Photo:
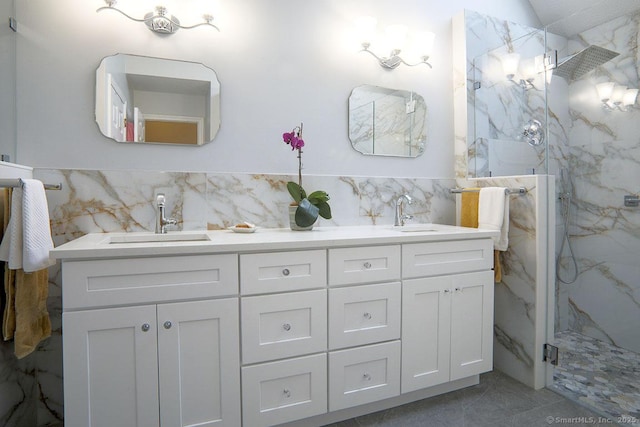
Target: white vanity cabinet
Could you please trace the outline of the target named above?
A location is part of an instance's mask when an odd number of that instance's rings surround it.
[[[70,427],[135,426],[240,426],[240,405],[238,296],[202,299],[207,285],[209,295],[237,291],[237,256],[214,256],[196,257],[199,262],[210,261],[209,265],[199,265],[192,271],[180,271],[186,266],[194,269],[192,257],[146,258],[121,260],[77,261],[63,264],[64,277],[69,288],[95,290],[91,283],[100,283],[100,288],[109,289],[106,308],[102,308],[98,296],[91,294],[91,307],[75,310],[65,310],[63,314],[64,343],[65,425]],[[164,286],[171,288],[182,287],[184,299],[196,294],[200,299],[193,301],[165,302]],[[123,293],[140,295],[136,305],[110,307],[114,300],[123,305],[124,301],[112,288],[123,287],[125,283],[129,286]],[[149,304],[138,304],[146,298]],[[138,265],[138,269],[131,267],[132,262]],[[173,279],[167,284],[167,276]]]
[[[53,251],[62,259],[65,409],[66,427],[143,426],[320,426],[477,384],[481,373],[492,369],[493,307],[493,232],[435,225],[436,232],[406,233],[383,227],[324,227],[309,233],[262,229],[258,233],[241,235],[224,231],[211,232],[210,241],[149,244],[105,244],[105,235],[89,235]],[[83,251],[83,241],[93,242],[95,252],[87,256]]]
[[[490,239],[488,242],[478,241],[466,241],[409,245],[403,246],[403,259],[407,268],[402,271],[405,275],[447,272],[471,272],[467,273],[437,275],[403,280],[402,287],[402,394],[490,371],[492,367],[493,345],[493,273],[490,269],[493,261],[493,249]],[[431,270],[422,267],[436,262],[440,260],[438,267]],[[451,256],[452,248],[455,255]]]

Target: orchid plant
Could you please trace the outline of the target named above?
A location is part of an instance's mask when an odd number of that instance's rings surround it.
[[[283,141],[290,146],[292,151],[297,151],[298,165],[298,183],[291,181],[287,182],[287,188],[294,201],[291,205],[297,205],[295,216],[295,221],[298,226],[303,227],[310,227],[317,219],[318,215],[326,219],[331,219],[331,210],[328,203],[329,195],[324,191],[319,190],[307,195],[302,186],[302,148],[305,145],[302,136],[303,123],[296,127],[290,132],[283,133]]]

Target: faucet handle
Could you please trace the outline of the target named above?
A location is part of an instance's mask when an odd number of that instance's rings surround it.
[[[158,193],[156,197],[156,200],[157,206],[164,206],[166,201],[165,194],[163,193]]]

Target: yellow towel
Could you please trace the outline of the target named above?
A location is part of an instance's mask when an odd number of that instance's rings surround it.
[[[51,326],[46,304],[48,296],[48,269],[44,269],[31,273],[25,273],[22,269],[16,270],[10,270],[5,262],[4,281],[6,301],[3,317],[3,337],[5,341],[14,339],[14,352],[18,358],[23,358],[35,350],[40,341],[51,336]],[[1,222],[3,233],[9,220],[11,194],[10,191],[5,191],[0,194],[0,202],[3,206],[0,212],[3,217]]]
[[[460,225],[465,227],[478,228],[478,213],[479,191],[468,191],[461,193]],[[501,282],[502,278],[502,269],[500,255],[500,251],[494,250],[494,281],[497,283]],[[474,188],[468,190],[478,190],[480,189],[475,188]]]

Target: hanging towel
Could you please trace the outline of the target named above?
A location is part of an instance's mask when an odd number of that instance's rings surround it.
[[[478,228],[500,231],[500,235],[494,238],[494,250],[506,251],[508,247],[509,206],[509,199],[506,193],[507,189],[502,187],[487,187],[480,189],[478,209]]]
[[[479,189],[471,188],[470,191],[465,191],[461,193],[460,222],[460,226],[465,227],[478,228],[478,213],[479,193]]]
[[[0,260],[7,261],[10,269],[16,270],[22,269],[26,272],[34,272],[55,264],[49,257],[49,252],[53,247],[50,229],[48,207],[44,187],[41,181],[30,179],[21,179],[22,185],[14,189],[11,202],[11,215],[5,235],[0,246]]]

